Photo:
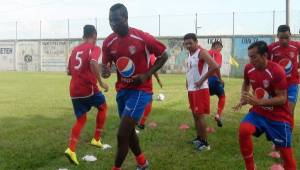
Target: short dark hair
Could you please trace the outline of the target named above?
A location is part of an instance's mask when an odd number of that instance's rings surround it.
[[[183,40],[192,39],[193,41],[197,41],[197,37],[196,34],[192,33],[188,33],[184,35]]]
[[[257,41],[253,43],[248,47],[248,50],[255,48],[257,48],[257,52],[262,55],[268,52],[268,46],[266,42],[264,41]]]
[[[114,11],[119,10],[121,11],[121,15],[126,18],[128,18],[128,12],[126,7],[124,7],[126,6],[120,3],[116,3],[118,4],[113,4],[115,5],[111,6],[110,11]]]
[[[287,25],[280,25],[278,28],[277,33],[284,32],[288,31],[290,34],[290,27]]]
[[[213,48],[217,46],[218,45],[222,47],[223,47],[222,42],[218,41],[215,41],[213,42],[211,47]]]
[[[83,38],[89,38],[93,36],[93,34],[97,34],[97,30],[96,30],[95,26],[91,25],[85,25],[83,28]]]

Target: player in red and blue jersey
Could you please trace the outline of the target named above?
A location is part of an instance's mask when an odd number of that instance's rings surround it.
[[[220,67],[213,75],[208,78],[209,90],[211,96],[216,95],[218,96],[218,107],[217,112],[215,116],[215,119],[219,127],[222,127],[223,125],[221,118],[225,104],[225,99],[224,82],[221,75],[220,69],[222,65],[222,56],[221,51],[223,47],[222,43],[219,41],[215,41],[216,42],[213,42],[210,51],[209,49],[209,53],[215,61],[219,66]]]
[[[84,42],[74,48],[69,59],[67,70],[68,74],[71,76],[70,87],[70,94],[72,101],[74,112],[77,119],[72,129],[69,146],[65,153],[65,154],[70,161],[78,166],[79,163],[76,156],[75,149],[81,130],[84,126],[86,122],[87,117],[87,113],[92,107],[96,107],[98,110],[96,121],[96,127],[92,141],[91,139],[91,144],[98,147],[102,147],[101,138],[101,134],[104,124],[106,116],[107,107],[104,95],[100,91],[98,87],[97,82],[106,92],[108,89],[108,85],[101,80],[98,61],[101,51],[100,47],[96,46],[97,35],[97,31],[93,25],[84,25],[84,34],[83,36]]]
[[[290,27],[287,25],[279,25],[277,35],[278,39],[280,40],[269,45],[269,54],[268,59],[279,64],[284,70],[287,78],[288,88],[288,100],[289,106],[292,112],[290,113],[294,115],[294,112],[298,97],[298,93],[299,89],[298,85],[299,83],[299,76],[298,72],[299,64],[300,44],[299,42],[293,41],[291,40],[291,36]]]
[[[248,46],[248,55],[250,59],[250,63],[245,66],[244,73],[244,79],[242,87],[242,94],[240,102],[237,106],[233,107],[235,111],[239,110],[243,105],[250,104],[252,107],[242,121],[239,128],[239,137],[240,149],[246,165],[246,170],[254,170],[255,168],[253,153],[253,145],[251,137],[252,135],[258,137],[265,132],[268,140],[271,140],[274,144],[277,150],[279,150],[284,163],[284,169],[296,170],[296,162],[293,156],[292,146],[291,148],[292,135],[293,119],[288,106],[287,95],[287,90],[288,88],[285,74],[283,69],[276,63],[267,60],[268,52],[268,48],[266,43],[262,41],[258,41]],[[251,86],[254,94],[249,93]]]
[[[116,98],[120,119],[121,119],[117,135],[118,147],[113,170],[119,170],[127,155],[129,147],[135,156],[137,163],[137,169],[140,170],[147,169],[148,165],[148,162],[141,150],[135,128],[143,113],[147,104],[152,100],[152,84],[151,77],[157,70],[161,68],[168,58],[165,45],[158,41],[152,36],[140,30],[128,26],[128,11],[124,5],[119,3],[112,6],[109,13],[109,20],[113,33],[106,38],[103,43],[102,72],[102,77],[107,78],[110,76],[110,67],[113,62],[116,66],[117,70],[117,79],[116,86],[117,94]],[[150,58],[150,54],[154,54],[157,59],[152,67],[149,66]]]

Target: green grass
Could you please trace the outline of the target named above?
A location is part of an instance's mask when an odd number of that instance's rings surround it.
[[[62,73],[27,73],[1,72],[0,77],[0,170],[23,169],[57,169],[61,168],[89,170],[96,169],[110,170],[113,164],[116,150],[116,133],[119,121],[117,114],[114,85],[115,77],[109,80],[111,88],[109,92],[105,94],[109,105],[109,111],[103,138],[104,142],[112,145],[113,149],[105,151],[92,147],[88,143],[93,135],[96,110],[92,110],[88,115],[88,121],[82,133],[77,149],[77,154],[80,159],[86,154],[94,154],[99,159],[95,162],[89,163],[82,161],[80,166],[71,165],[62,154],[67,147],[70,130],[75,120],[68,90],[70,78]],[[156,129],[147,128],[139,135],[142,148],[150,162],[152,170],[192,170],[196,169],[211,170],[239,170],[244,169],[244,163],[240,155],[237,137],[237,130],[240,120],[247,111],[246,107],[239,113],[232,112],[231,107],[239,100],[241,79],[226,79],[227,104],[225,109],[224,128],[217,128],[212,115],[207,118],[209,125],[215,127],[216,132],[209,135],[209,141],[212,147],[211,151],[200,153],[194,150],[193,146],[186,143],[194,137],[194,132],[192,116],[188,108],[187,95],[184,84],[185,80],[185,75],[160,75],[164,84],[164,89],[160,91],[155,83],[155,93],[161,92],[165,94],[166,98],[163,102],[154,101],[153,109],[148,122],[154,121],[158,125]],[[263,137],[254,140],[256,163],[259,169],[268,169],[275,160],[267,156],[272,145]],[[300,161],[299,114],[299,106],[296,110],[295,134],[293,139],[298,166]],[[136,165],[131,151],[123,165],[123,169],[133,170]],[[192,128],[186,131],[181,131],[177,128],[183,123],[189,124]],[[216,111],[216,96],[211,101],[211,111]]]

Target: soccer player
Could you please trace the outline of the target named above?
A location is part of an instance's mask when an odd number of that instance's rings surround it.
[[[210,147],[207,141],[207,135],[206,128],[205,115],[210,113],[210,99],[208,83],[208,77],[212,75],[218,68],[217,64],[212,58],[209,54],[208,51],[198,46],[198,41],[196,35],[192,33],[187,33],[183,39],[185,48],[189,51],[189,55],[187,63],[186,86],[188,91],[188,95],[190,107],[193,115],[196,128],[197,132],[197,137],[192,141],[193,143],[199,151],[205,150],[209,150]]]
[[[152,99],[152,89],[151,78],[154,73],[161,68],[168,58],[165,45],[158,41],[152,36],[140,30],[128,26],[128,12],[126,7],[122,4],[119,3],[112,6],[109,13],[109,23],[114,33],[113,33],[106,38],[103,43],[103,55],[102,59],[103,65],[102,76],[107,79],[110,75],[110,67],[113,62],[116,66],[117,70],[117,79],[116,86],[117,94],[116,98],[120,120],[117,138],[118,147],[113,170],[119,170],[127,155],[129,147],[134,154],[137,162],[137,170],[147,169],[148,163],[140,147],[138,137],[135,131],[135,126],[139,121],[144,111],[146,106]],[[150,54],[154,54],[157,58],[154,64],[151,68],[149,66]]]
[[[251,62],[245,66],[244,73],[244,79],[241,92],[242,93],[240,101],[233,109],[236,111],[240,109],[243,105],[250,104],[252,106],[249,112],[244,118],[240,124],[239,131],[239,137],[240,149],[245,162],[246,168],[248,170],[254,170],[255,168],[253,153],[253,145],[251,137],[252,135],[258,137],[262,134],[265,133],[268,139],[272,141],[280,152],[282,158],[284,162],[284,168],[290,170],[296,170],[296,164],[291,146],[292,130],[292,125],[293,119],[288,106],[287,97],[287,83],[286,76],[283,69],[276,63],[267,60],[268,52],[268,48],[266,43],[262,41],[258,41],[248,46],[248,55]],[[252,87],[253,94],[249,92]]]
[[[71,75],[70,88],[70,94],[72,101],[74,112],[77,119],[72,129],[69,146],[65,152],[66,157],[71,161],[69,162],[79,165],[76,155],[75,150],[81,130],[84,126],[86,122],[87,117],[87,113],[92,107],[96,107],[98,111],[96,119],[96,126],[93,139],[91,141],[91,145],[98,147],[102,147],[101,138],[101,133],[105,122],[107,107],[104,96],[99,90],[97,83],[103,88],[105,92],[108,91],[108,85],[103,82],[100,76],[98,60],[100,55],[101,51],[100,47],[96,46],[97,35],[97,31],[93,25],[85,25],[84,28],[83,43],[74,48],[69,59],[67,70],[68,74]]]
[[[269,55],[268,59],[279,64],[279,65],[283,67],[284,70],[287,78],[288,88],[287,94],[288,98],[288,103],[291,110],[291,114],[294,115],[294,112],[298,97],[298,93],[299,89],[298,90],[299,78],[298,69],[299,65],[299,61],[298,57],[300,53],[300,43],[291,40],[291,36],[290,27],[287,25],[281,25],[278,27],[277,36],[279,40],[279,41],[273,43],[269,45]]]
[[[139,129],[142,129],[142,131],[145,127],[145,123],[148,117],[151,112],[152,108],[152,99],[151,101],[146,107],[142,117],[140,120],[138,125],[137,125]],[[156,60],[156,57],[152,54],[151,56],[150,54],[150,69],[152,66],[152,64],[153,66]],[[157,72],[156,73],[155,71],[154,76],[158,83],[161,88],[162,88],[162,84]]]
[[[221,116],[225,105],[225,101],[224,82],[221,76],[220,69],[218,69],[213,75],[208,78],[209,87],[209,91],[211,96],[216,95],[218,96],[218,107],[217,112],[215,116],[215,120],[216,120],[218,126],[222,128],[223,124],[221,120]],[[220,41],[216,41],[212,43],[211,50],[209,50],[209,53],[215,61],[219,66],[220,68],[222,65],[222,56],[221,51],[223,47],[222,43]]]

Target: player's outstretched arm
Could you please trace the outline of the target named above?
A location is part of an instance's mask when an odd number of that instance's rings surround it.
[[[109,86],[105,83],[103,82],[100,76],[100,71],[98,62],[97,62],[93,60],[90,61],[90,66],[92,73],[96,76],[98,83],[99,81],[100,88],[101,86],[104,90],[104,92],[107,92],[109,88]]]
[[[165,64],[169,57],[167,52],[166,51],[160,56],[162,57],[157,58],[154,64],[149,70],[146,74],[149,76],[147,77],[150,77],[156,72]]]
[[[110,53],[110,48],[109,50],[107,43],[108,45],[108,39],[105,39],[103,43],[102,50],[102,57],[101,72],[101,76],[105,79],[109,78],[111,74],[112,57]]]
[[[209,68],[208,72],[202,76],[202,77],[199,81],[194,84],[198,87],[202,86],[203,82],[210,76],[220,68],[220,66],[218,66],[218,65],[209,54],[207,50],[201,50],[199,54],[199,58],[203,60],[208,64]]]
[[[134,80],[134,84],[139,85],[139,84],[143,84],[147,80],[156,72],[165,64],[169,56],[166,51],[158,58],[157,58],[154,64],[145,74],[137,75],[136,75],[132,77]]]
[[[220,71],[221,66],[219,64],[219,69],[217,69],[216,74],[217,72],[217,76],[223,85],[224,85],[224,82],[221,75],[221,69]]]
[[[156,73],[155,71],[154,76],[156,79],[158,83],[161,88],[163,87],[161,81],[157,72]]]
[[[248,82],[244,80],[242,86],[241,90],[241,94],[245,93],[249,93],[250,89],[250,86],[249,82]],[[242,98],[241,97],[241,99],[242,99]]]

